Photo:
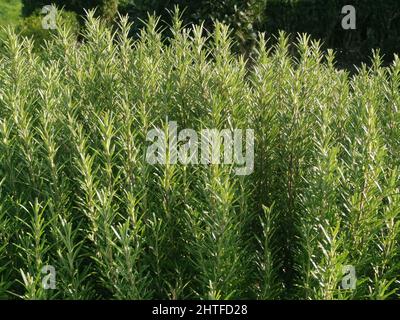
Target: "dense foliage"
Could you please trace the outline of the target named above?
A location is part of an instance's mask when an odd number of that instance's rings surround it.
[[[310,34],[314,39],[322,39],[326,48],[334,48],[343,52],[342,58],[355,63],[368,58],[367,54],[374,48],[379,48],[387,60],[392,60],[394,53],[399,52],[400,26],[400,2],[396,0],[377,1],[373,0],[237,0],[224,0],[220,1],[206,0],[99,0],[92,1],[86,0],[67,1],[63,0],[54,0],[55,4],[80,15],[84,14],[84,9],[98,8],[98,13],[108,21],[112,21],[117,15],[118,8],[123,14],[129,14],[131,19],[134,23],[133,35],[143,26],[142,22],[147,20],[148,13],[154,13],[160,17],[165,26],[171,23],[169,12],[178,6],[185,11],[182,17],[184,24],[198,23],[203,22],[206,29],[212,29],[213,23],[217,20],[231,26],[233,34],[241,52],[251,52],[255,43],[256,35],[259,31],[277,35],[280,29],[290,33],[303,32]],[[356,8],[357,18],[357,30],[344,30],[340,24],[344,15],[341,11],[345,5],[352,5]],[[48,3],[44,0],[23,0],[23,15],[29,15]]]
[[[84,31],[84,41],[78,43],[73,34],[61,26],[39,55],[34,51],[32,42],[10,33],[0,44],[0,297],[85,299],[100,298],[204,298],[311,299],[398,298],[400,221],[399,165],[400,153],[400,61],[397,57],[390,67],[382,67],[380,58],[376,53],[371,70],[363,66],[354,77],[335,68],[333,54],[322,55],[319,43],[302,34],[296,42],[297,57],[290,56],[287,36],[281,34],[275,46],[271,47],[259,36],[256,55],[251,63],[233,54],[227,27],[217,24],[212,35],[198,26],[185,30],[175,13],[170,44],[164,44],[153,17],[137,41],[129,38],[129,26],[124,18],[116,34],[91,16]],[[250,176],[236,176],[231,165],[151,165],[146,160],[146,133],[155,127],[165,127],[167,120],[177,121],[180,128],[255,129],[255,170]],[[356,290],[340,289],[344,265],[354,265],[357,275]],[[57,289],[44,291],[42,268],[46,265],[54,266],[57,272]]]
[[[56,32],[55,30],[47,29],[43,29],[42,22],[44,15],[37,13],[23,19],[16,27],[17,32],[22,36],[32,38],[36,44],[34,50],[40,50],[41,46],[45,40],[50,40]],[[65,11],[59,11],[57,15],[56,22],[57,26],[66,26],[70,28],[71,32],[77,36],[80,30],[80,25],[77,16],[73,12]]]
[[[97,8],[99,12],[103,17],[107,19],[111,19],[115,18],[118,8],[118,4],[122,2],[119,0],[51,0],[53,1],[45,0],[22,0],[22,14],[25,16],[29,16],[40,10],[44,6],[52,4],[56,5],[58,8],[62,8],[67,11],[71,11],[76,13],[79,15],[84,15],[86,10]]]
[[[289,32],[307,32],[316,39],[322,39],[327,47],[331,47],[345,51],[349,57],[358,60],[367,58],[366,53],[377,47],[392,60],[393,54],[399,51],[400,28],[400,2],[396,0],[377,1],[373,0],[248,0],[225,0],[221,1],[199,0],[146,1],[128,0],[120,6],[121,10],[130,14],[132,19],[138,24],[138,18],[144,19],[148,12],[154,12],[158,15],[163,15],[163,20],[170,21],[166,10],[171,10],[175,4],[187,9],[183,17],[186,23],[205,21],[205,26],[211,28],[213,20],[218,20],[231,25],[237,40],[249,49],[254,41],[256,31],[264,31],[270,34],[277,34],[280,29]],[[344,5],[352,5],[356,8],[357,24],[356,30],[344,30],[340,24],[344,16],[341,12]]]
[[[256,37],[256,30],[261,29],[261,23],[265,17],[265,8],[266,0],[225,0],[221,1],[199,0],[190,0],[158,1],[150,0],[126,0],[119,6],[122,13],[129,14],[130,18],[135,22],[134,26],[138,28],[142,26],[141,21],[146,21],[148,13],[155,14],[161,17],[161,21],[168,25],[171,21],[170,13],[177,6],[183,10],[182,18],[184,24],[203,23],[206,29],[211,30],[216,20],[231,26],[233,32],[237,42],[242,46],[246,45],[249,46]]]
[[[0,4],[0,26],[12,25],[18,22],[20,14],[21,8],[21,2],[18,0],[3,0]]]

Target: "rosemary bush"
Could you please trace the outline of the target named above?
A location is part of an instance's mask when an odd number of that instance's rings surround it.
[[[399,250],[400,230],[399,158],[400,154],[400,61],[397,56],[390,67],[382,67],[379,52],[374,53],[372,68],[363,66],[355,76],[336,69],[334,53],[323,53],[318,42],[305,35],[298,35],[295,58],[291,55],[287,36],[282,33],[272,48],[261,33],[257,46],[257,53],[250,62],[233,53],[228,27],[218,23],[211,35],[201,26],[184,28],[176,12],[171,29],[172,39],[165,44],[156,17],[150,17],[138,40],[129,38],[130,24],[121,16],[118,30],[112,31],[90,12],[80,42],[66,26],[59,27],[55,35],[37,52],[31,39],[18,36],[10,29],[0,42],[0,298],[49,299],[247,299],[398,299],[400,264]],[[152,165],[146,160],[147,134],[154,127],[167,129],[168,120],[177,121],[182,128],[204,129],[253,128],[255,136],[255,166],[252,175],[236,176],[231,165]],[[358,279],[354,290],[342,288],[343,267],[347,265],[354,266]],[[43,288],[44,266],[53,266],[57,273],[55,289]]]

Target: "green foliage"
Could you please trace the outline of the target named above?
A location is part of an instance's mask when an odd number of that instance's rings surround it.
[[[93,1],[89,0],[74,0],[70,1],[66,0],[55,0],[50,2],[46,0],[22,0],[23,7],[22,8],[22,14],[25,16],[29,16],[43,7],[47,5],[53,4],[60,8],[64,8],[64,9],[69,11],[73,11],[79,14],[83,14],[85,9],[91,9],[97,6],[101,3],[101,0],[97,0]]]
[[[5,0],[0,3],[0,34],[3,33],[3,28],[4,28],[8,26],[12,26],[18,24],[20,20],[21,9],[22,5],[20,0]]]
[[[231,26],[232,35],[235,39],[235,50],[243,53],[250,54],[254,52],[258,32],[266,32],[270,35],[278,35],[279,30],[283,30],[291,34],[302,33],[308,33],[315,39],[322,39],[324,49],[333,48],[340,53],[339,57],[350,64],[362,61],[367,62],[368,54],[371,50],[379,47],[383,56],[390,62],[393,58],[393,54],[399,51],[398,40],[400,36],[400,2],[396,0],[379,1],[371,0],[331,0],[327,1],[313,0],[230,0],[217,1],[209,0],[172,0],[168,1],[152,0],[76,0],[72,1],[60,0],[54,0],[53,3],[60,8],[77,13],[79,20],[84,14],[85,10],[97,8],[97,14],[103,17],[106,21],[111,22],[117,17],[118,10],[123,14],[129,14],[130,18],[134,23],[131,35],[135,35],[143,26],[143,21],[147,21],[148,14],[155,14],[161,17],[161,27],[166,28],[172,23],[170,12],[177,6],[184,11],[182,18],[184,25],[204,23],[204,27],[211,31],[216,20]],[[343,30],[341,23],[344,16],[341,12],[344,5],[352,5],[356,8],[357,24],[357,30]],[[48,3],[44,0],[23,0],[22,14],[27,17]]]
[[[177,5],[183,11],[182,18],[184,24],[197,24],[204,23],[204,27],[209,30],[212,30],[214,23],[217,21],[230,25],[236,41],[234,45],[238,44],[243,52],[246,50],[245,46],[251,46],[256,39],[256,33],[264,17],[264,11],[266,0],[226,0],[222,1],[198,0],[189,0],[161,1],[147,0],[143,1],[133,0],[126,0],[121,2],[119,7],[121,12],[129,14],[132,20],[137,24],[137,29],[142,26],[141,20],[146,21],[148,14],[155,14],[161,17],[161,22],[169,25],[172,23],[170,14]]]
[[[21,5],[21,1],[19,0],[3,0],[0,4],[0,26],[2,25],[6,25],[15,24],[18,20],[20,15]]]
[[[67,26],[58,28],[40,52],[33,50],[33,41],[10,30],[0,43],[0,297],[34,299],[207,299],[399,299],[400,258],[399,254],[400,226],[399,168],[400,150],[400,61],[397,56],[390,67],[383,67],[379,52],[374,53],[371,69],[363,65],[354,76],[336,69],[333,51],[323,54],[320,43],[305,35],[297,35],[295,56],[290,54],[288,37],[282,32],[271,47],[262,34],[257,38],[255,55],[250,63],[234,52],[229,27],[219,23],[209,33],[201,25],[185,28],[176,11],[169,31],[173,36],[166,45],[155,17],[150,17],[138,39],[131,39],[128,18],[122,18],[117,33],[90,13],[80,42]],[[168,133],[167,121],[177,121],[180,129],[255,129],[255,171],[249,176],[237,176],[232,165],[184,165],[180,164],[152,165],[146,160],[147,134],[154,126]],[[344,265],[354,265],[357,275],[357,290],[345,290],[341,286]],[[56,290],[43,290],[41,267],[53,265],[57,272]]]
[[[101,16],[107,20],[112,20],[116,16],[118,8],[119,0],[58,0],[54,0],[50,2],[46,0],[22,0],[23,7],[22,8],[22,14],[26,17],[32,15],[43,7],[47,5],[53,4],[59,8],[69,11],[74,12],[80,16],[85,14],[85,10],[89,10],[91,9],[98,8],[98,12]]]
[[[323,39],[324,48],[334,48],[339,51],[343,51],[340,57],[355,62],[368,58],[367,53],[378,46],[389,61],[393,59],[393,53],[399,53],[398,40],[400,36],[400,2],[396,0],[379,1],[371,0],[330,0],[326,1],[316,0],[248,0],[244,1],[234,0],[215,1],[205,0],[186,0],[164,1],[148,0],[144,1],[128,0],[120,4],[120,10],[130,15],[131,19],[141,27],[139,19],[146,20],[148,12],[163,16],[162,21],[170,22],[168,12],[176,5],[185,10],[183,17],[185,24],[204,22],[207,29],[211,30],[214,20],[229,24],[242,52],[252,52],[257,32],[266,32],[270,35],[277,35],[280,29],[292,34],[301,33],[308,33],[315,39]],[[343,30],[341,23],[344,16],[341,12],[344,5],[352,5],[356,8],[357,30]]]
[[[112,22],[116,17],[118,10],[118,6],[120,2],[120,0],[102,0],[99,6],[100,15],[103,16],[101,17],[107,21]]]
[[[56,31],[49,29],[44,29],[42,25],[42,19],[45,16],[38,11],[32,15],[23,19],[17,27],[18,32],[23,36],[28,37],[33,39],[38,46],[44,43],[44,40],[50,40],[56,33]],[[72,12],[63,11],[59,11],[56,15],[56,24],[58,28],[68,28],[71,32],[77,36],[79,31],[80,27],[76,14]]]

